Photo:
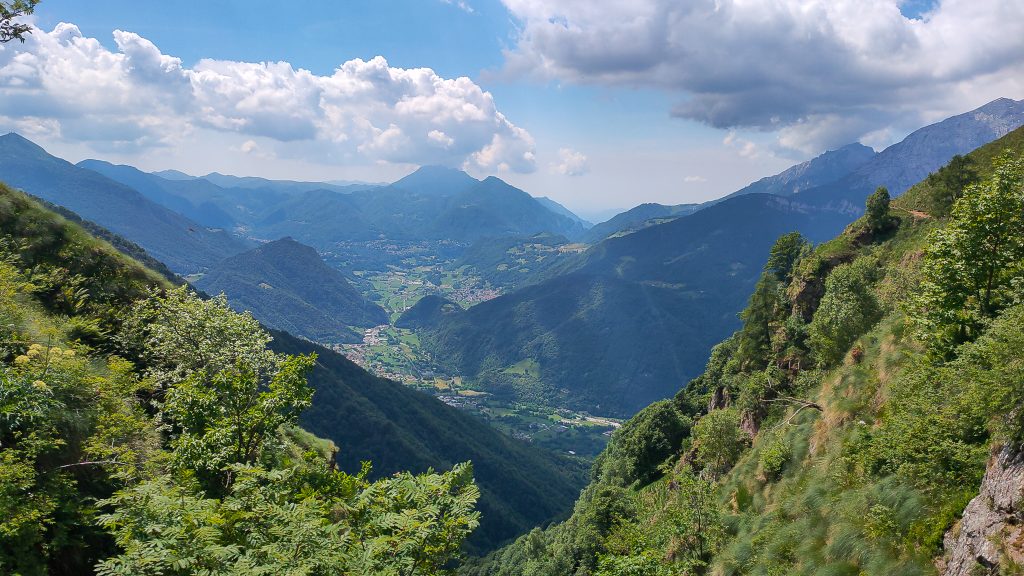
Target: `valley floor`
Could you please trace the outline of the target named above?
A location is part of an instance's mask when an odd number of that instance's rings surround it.
[[[359,287],[367,299],[381,305],[389,315],[391,323],[365,329],[362,342],[355,344],[326,344],[370,372],[432,395],[449,405],[474,414],[507,434],[558,453],[591,460],[603,450],[612,432],[621,425],[621,420],[537,402],[523,402],[496,396],[483,390],[477,383],[447,369],[423,347],[415,330],[395,327],[394,322],[421,298],[428,295],[441,296],[466,308],[502,295],[503,289],[474,274],[470,268],[440,254],[442,250],[430,243],[392,243],[386,246],[369,243],[364,245],[339,247],[339,251],[324,254],[325,261],[341,270],[356,264],[350,253],[378,251],[386,256],[389,263],[381,270],[370,269],[346,270],[361,281]],[[534,365],[517,365],[507,369],[519,375],[529,376],[538,370]]]

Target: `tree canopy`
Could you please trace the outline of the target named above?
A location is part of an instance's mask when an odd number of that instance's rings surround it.
[[[33,27],[22,22],[15,21],[21,17],[32,14],[39,0],[15,0],[13,1],[0,1],[0,43],[5,43],[16,39],[22,42],[25,40],[25,35],[31,33]]]
[[[925,257],[923,269],[924,279],[918,304],[923,330],[934,349],[949,353],[957,344],[973,339],[995,315],[1024,295],[1024,157],[1004,155],[996,160],[993,174],[982,182],[969,186],[953,206],[948,226],[933,233]]]

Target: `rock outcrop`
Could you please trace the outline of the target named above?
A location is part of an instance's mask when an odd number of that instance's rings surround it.
[[[979,495],[972,500],[965,509],[961,521],[946,534],[944,541],[946,552],[942,574],[946,576],[971,576],[1004,574],[1009,572],[1011,566],[1024,566],[1024,448],[1018,447],[1012,448],[1004,447],[990,462],[982,483]]]

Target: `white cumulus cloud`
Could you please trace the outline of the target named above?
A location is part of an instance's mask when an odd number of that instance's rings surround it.
[[[114,31],[116,50],[108,50],[97,39],[85,37],[75,25],[62,23],[49,32],[37,30],[24,42],[0,46],[0,113],[10,126],[30,124],[66,139],[86,142],[95,149],[137,149],[173,144],[197,130],[207,130],[282,143],[315,142],[328,149],[324,157],[395,163],[473,165],[481,170],[534,171],[534,141],[528,132],[512,123],[497,108],[493,96],[468,78],[443,78],[429,68],[406,69],[393,67],[382,57],[345,61],[329,75],[318,75],[285,62],[256,63],[203,59],[190,68],[135,33]]]
[[[940,0],[918,17],[906,17],[900,10],[901,0],[643,0],[604,2],[583,0],[502,0],[518,24],[518,36],[506,55],[506,72],[579,83],[655,88],[679,95],[673,114],[722,128],[788,129],[780,144],[805,149],[843,143],[896,122],[911,126],[960,112],[1000,96],[1024,97],[1024,2],[1000,0]]]
[[[585,174],[589,171],[589,167],[588,158],[582,153],[569,148],[561,148],[558,152],[558,161],[551,165],[552,171],[558,174],[569,176],[577,176]]]

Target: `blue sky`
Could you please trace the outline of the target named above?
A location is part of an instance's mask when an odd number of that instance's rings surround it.
[[[476,176],[495,174],[537,195],[547,195],[586,215],[649,201],[673,203],[703,200],[726,194],[755,179],[856,139],[880,149],[920,126],[1002,96],[1022,98],[1023,7],[998,1],[772,0],[590,2],[582,0],[520,0],[306,1],[299,11],[281,3],[236,0],[159,2],[42,0],[34,17],[39,37],[0,53],[0,91],[8,103],[0,111],[0,128],[16,129],[70,160],[97,157],[151,169],[175,168],[198,174],[214,170],[282,178],[392,180],[426,162],[460,166]],[[61,21],[76,27],[54,30]]]

